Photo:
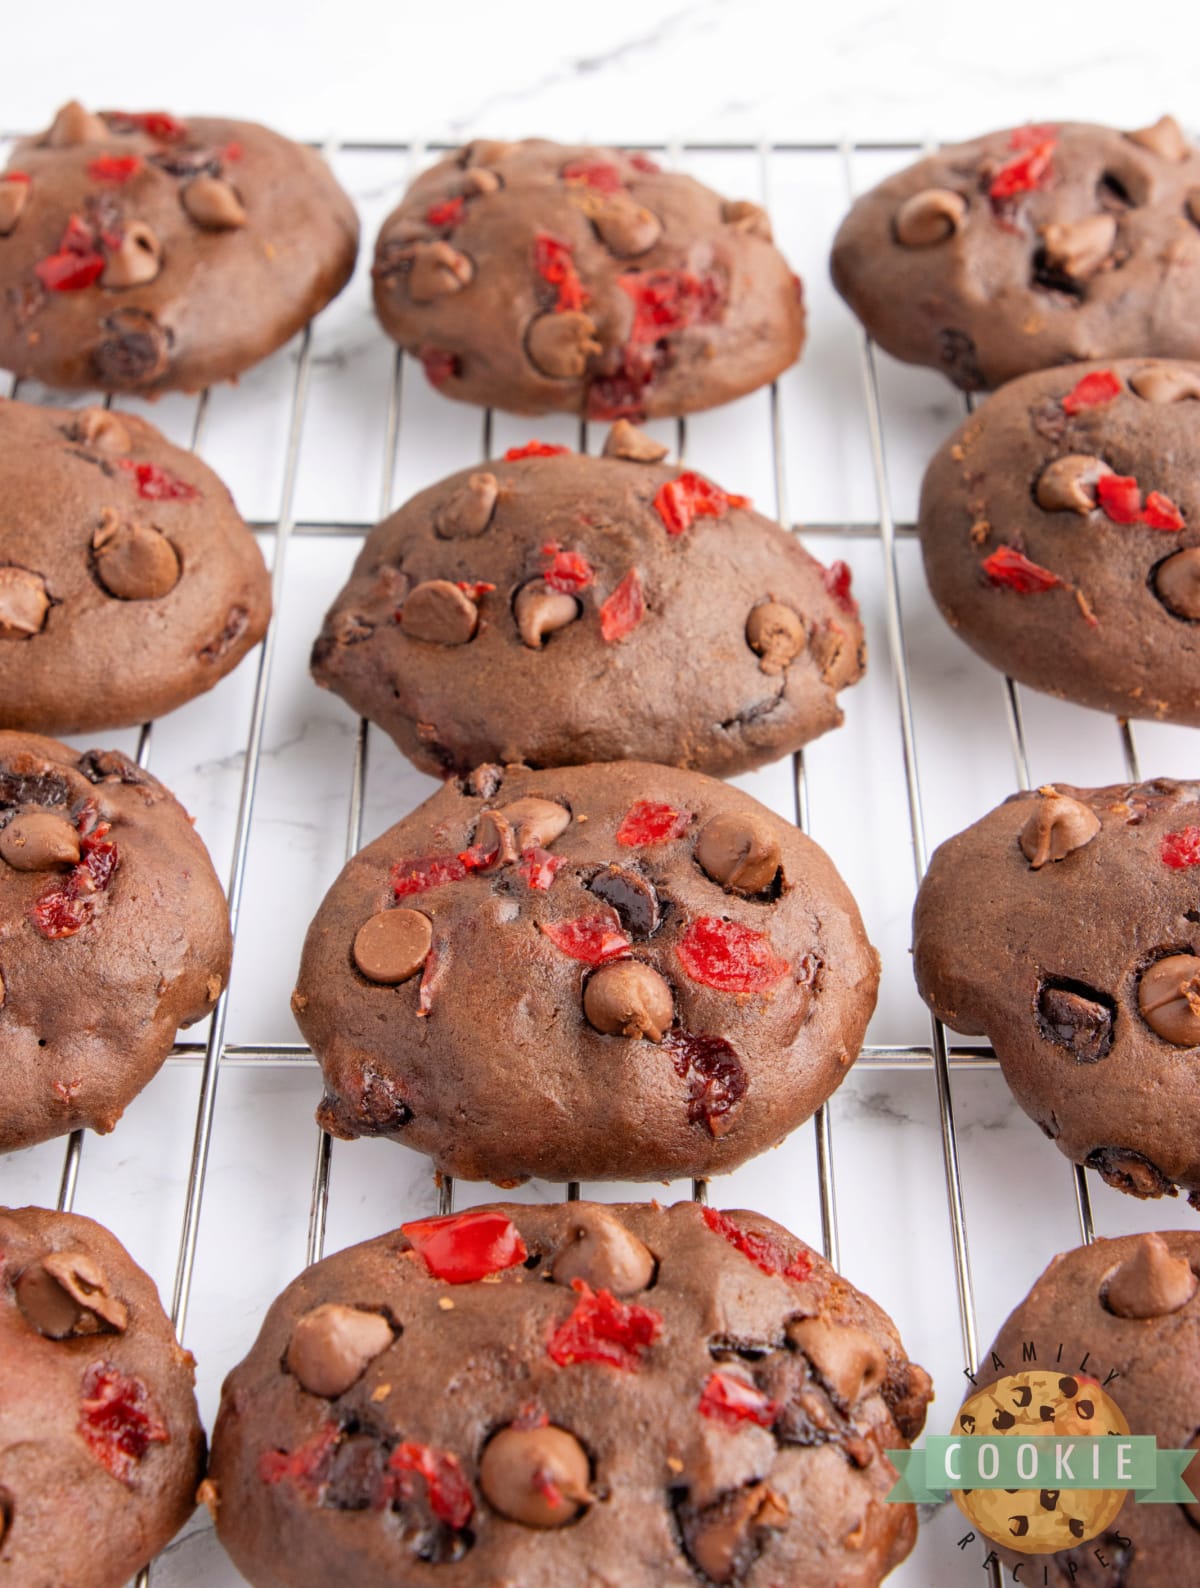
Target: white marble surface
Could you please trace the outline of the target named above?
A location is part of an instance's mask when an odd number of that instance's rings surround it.
[[[602,12],[525,6],[390,7],[215,4],[145,23],[68,2],[5,19],[8,53],[36,60],[53,48],[56,67],[9,73],[2,116],[13,129],[40,125],[60,98],[251,112],[303,136],[372,140],[531,132],[649,142],[946,137],[1012,119],[1112,112],[1131,124],[1189,104],[1195,51],[1166,46],[1169,11],[1195,40],[1187,8],[1159,7],[1153,29],[1131,40],[1116,5],[1043,9],[1037,24],[974,20],[945,5],[616,4]],[[849,187],[868,185],[903,157],[892,154],[755,153],[691,152],[680,163],[732,193],[770,197],[778,237],[805,280],[811,317],[806,357],[779,385],[786,501],[777,501],[767,393],[690,422],[688,457],[790,522],[875,525],[878,514],[855,326],[828,284],[824,260]],[[306,650],[357,543],[343,536],[300,533],[288,545],[226,1036],[234,1044],[296,1040],[287,1002],[304,926],[343,859],[354,725],[347,711],[308,682]],[[931,1426],[942,1430],[958,1402],[963,1361],[933,1076],[928,1069],[886,1072],[856,1069],[830,1108],[843,1271],[892,1311],[913,1354],[934,1371],[940,1391]],[[303,1264],[319,1085],[314,1067],[223,1064],[185,1341],[197,1353],[202,1411],[211,1424],[223,1374],[248,1348],[267,1303]],[[807,752],[811,828],[852,884],[884,961],[884,987],[868,1041],[889,1046],[927,1045],[930,1025],[911,982],[907,931],[915,878],[877,537],[817,533],[808,540],[817,555],[851,562],[870,637],[871,672],[847,700],[847,726]],[[984,1344],[1053,1252],[1079,1239],[1069,1168],[1013,1104],[997,1072],[979,1067],[952,1078],[980,1339]],[[898,558],[927,836],[932,847],[1015,786],[1001,681],[950,635],[927,598],[914,543],[902,539]],[[302,524],[368,522],[379,510],[392,350],[373,324],[365,263],[349,289],[318,321],[294,510]],[[86,1141],[75,1206],[109,1224],[171,1295],[198,1099],[198,1066],[172,1061],[107,1138]],[[228,875],[257,662],[252,660],[214,692],[155,727],[150,763],[191,808],[222,875]],[[271,523],[279,516],[296,346],[210,399],[201,451],[226,478],[248,518]],[[435,1206],[425,1161],[384,1142],[335,1146],[327,1243],[335,1249]],[[911,520],[923,463],[961,414],[960,400],[935,376],[880,360],[890,492],[897,517]],[[1022,691],[1033,780],[1109,781],[1123,776],[1121,741],[1111,720]],[[480,455],[481,416],[437,398],[405,367],[394,500]],[[820,1240],[814,1134],[805,1128],[786,1146],[713,1187],[714,1203],[755,1206]],[[372,735],[364,831],[371,837],[432,789],[379,735]],[[405,152],[336,155],[370,238],[411,169]],[[239,1582],[200,1515],[154,1571],[155,1584],[225,1588]],[[957,1556],[952,1516],[926,1525],[914,1556],[892,1579],[907,1588],[978,1580],[978,1563]],[[54,1203],[63,1151],[56,1143],[0,1160],[0,1201]],[[1187,1207],[1140,1205],[1093,1185],[1102,1233],[1191,1222]],[[1195,735],[1158,725],[1135,730],[1146,773],[1194,774]],[[495,449],[538,435],[574,442],[574,423],[495,418]],[[791,767],[785,763],[742,781],[791,815]],[[187,442],[196,404],[172,397],[151,410],[156,423]],[[459,1187],[459,1205],[484,1199],[484,1188]],[[549,1199],[560,1190],[535,1184],[519,1195]],[[584,1187],[607,1198],[633,1188]]]

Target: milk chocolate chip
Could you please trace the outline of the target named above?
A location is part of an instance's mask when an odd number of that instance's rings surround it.
[[[430,580],[418,584],[407,597],[401,611],[402,631],[411,638],[431,643],[454,645],[466,643],[475,635],[479,616],[477,606],[456,584],[443,580]]]
[[[1038,803],[1022,828],[1019,841],[1021,849],[1033,869],[1039,869],[1049,861],[1059,861],[1089,843],[1100,830],[1101,824],[1097,815],[1090,807],[1047,786],[1039,791]]]
[[[843,1412],[847,1413],[861,1400],[876,1391],[886,1378],[887,1364],[881,1349],[870,1335],[852,1325],[836,1323],[817,1316],[790,1321],[786,1330],[789,1341],[807,1357]]]
[[[499,175],[485,166],[468,168],[463,174],[461,186],[464,196],[486,196],[499,191],[503,184]]]
[[[612,253],[621,258],[632,258],[647,252],[658,241],[662,231],[662,223],[652,211],[640,205],[629,194],[617,193],[609,196],[595,210],[591,217],[593,226],[600,238]]]
[[[590,1468],[587,1454],[577,1439],[564,1429],[553,1425],[536,1428],[507,1427],[496,1433],[485,1448],[479,1466],[480,1489],[493,1508],[508,1519],[531,1527],[552,1528],[566,1525],[575,1519],[591,1499],[588,1487]]]
[[[1176,954],[1155,961],[1143,972],[1138,989],[1138,1005],[1144,1020],[1157,1035],[1176,1046],[1191,1047],[1200,1044],[1200,958],[1190,954]]]
[[[432,942],[432,925],[430,919],[420,911],[404,908],[383,910],[373,916],[359,928],[354,940],[353,957],[358,970],[369,980],[382,985],[396,985],[408,980],[422,968],[428,956]]]
[[[698,1569],[715,1585],[735,1584],[741,1581],[761,1548],[765,1531],[785,1529],[791,1518],[787,1500],[762,1482],[756,1482],[725,1495],[711,1505],[698,1509],[687,1507],[681,1508],[681,1527],[686,1553]]]
[[[768,676],[780,675],[805,646],[805,630],[803,622],[793,610],[779,602],[767,601],[755,606],[750,613],[746,627],[747,644],[761,657],[760,670]]]
[[[542,649],[545,638],[575,621],[580,613],[579,602],[569,594],[551,589],[542,579],[529,582],[519,590],[515,598],[514,609],[518,630],[524,643],[531,648]]]
[[[652,934],[660,924],[661,910],[657,892],[652,883],[639,873],[611,863],[587,883],[589,890],[615,908],[625,929],[634,937],[643,938]]]
[[[73,824],[61,815],[45,811],[30,811],[16,816],[0,831],[0,857],[16,870],[33,871],[73,867],[80,859],[79,835]]]
[[[132,449],[132,439],[127,428],[117,415],[101,407],[90,407],[80,411],[73,421],[70,433],[72,439],[89,447],[112,454],[125,455]]]
[[[124,289],[146,284],[156,278],[162,267],[162,246],[153,230],[143,222],[134,221],[126,225],[119,246],[109,256],[100,280],[102,287],[113,289]]]
[[[602,343],[597,339],[595,322],[582,311],[550,311],[534,318],[530,323],[526,338],[526,349],[530,360],[540,372],[554,379],[575,379],[585,374],[589,357],[602,352]]]
[[[22,639],[38,633],[43,628],[49,604],[44,581],[41,577],[25,569],[12,566],[0,566],[0,639]]]
[[[725,200],[722,205],[722,219],[736,231],[758,237],[768,242],[773,240],[772,228],[767,212],[760,206],[748,200]]]
[[[600,1206],[581,1206],[576,1216],[572,1242],[559,1251],[552,1268],[552,1278],[556,1283],[569,1286],[577,1279],[583,1280],[594,1290],[603,1289],[618,1297],[631,1295],[648,1287],[654,1275],[655,1261],[649,1250],[614,1214]]]
[[[1101,477],[1113,473],[1112,469],[1100,458],[1087,455],[1071,454],[1058,459],[1047,466],[1038,479],[1035,494],[1038,505],[1047,511],[1072,511],[1087,515],[1097,506],[1096,484]]]
[[[1172,162],[1179,162],[1185,159],[1190,151],[1190,146],[1175,118],[1165,114],[1155,124],[1127,133],[1128,138],[1140,146]]]
[[[518,857],[517,841],[507,817],[498,810],[490,810],[482,813],[476,828],[474,846],[492,856],[487,865],[479,867],[483,870],[510,863]]]
[[[1046,263],[1053,269],[1075,280],[1083,280],[1096,273],[1110,256],[1116,238],[1117,222],[1114,214],[1098,213],[1074,222],[1049,224],[1042,229]]]
[[[1154,590],[1161,602],[1172,614],[1187,620],[1200,620],[1200,547],[1190,547],[1175,553],[1158,565],[1153,577]]]
[[[599,967],[589,978],[584,991],[584,1011],[590,1024],[601,1033],[659,1042],[671,1024],[674,1012],[671,989],[660,974],[649,966],[635,960],[621,960]]]
[[[526,796],[499,808],[499,813],[503,815],[515,835],[517,849],[521,851],[531,847],[547,848],[571,825],[571,813],[562,805],[555,801]]]
[[[180,578],[181,568],[178,555],[166,536],[152,527],[121,520],[113,509],[105,509],[101,525],[92,538],[97,578],[110,595],[123,600],[148,600],[162,598],[174,588]]]
[[[1108,1311],[1120,1317],[1140,1319],[1165,1316],[1182,1308],[1195,1295],[1198,1281],[1186,1258],[1173,1256],[1162,1236],[1153,1232],[1139,1237],[1133,1251],[1109,1275],[1102,1292],[1102,1301]]]
[[[29,181],[0,176],[0,236],[7,236],[14,230],[28,199],[31,185]]]
[[[325,1303],[304,1314],[296,1323],[287,1351],[287,1367],[303,1388],[313,1394],[332,1399],[342,1395],[355,1384],[372,1361],[390,1346],[394,1338],[392,1327],[383,1315],[336,1303]]]
[[[15,1284],[16,1302],[30,1325],[44,1336],[55,1340],[101,1333],[122,1333],[127,1326],[128,1314],[125,1304],[111,1293],[106,1275],[98,1263],[85,1252],[52,1252],[22,1271]]]
[[[664,444],[657,442],[636,427],[628,419],[618,419],[613,424],[605,441],[603,452],[604,456],[621,458],[627,460],[653,463],[661,461],[667,455],[669,448]]]
[[[471,282],[474,270],[471,260],[444,240],[440,239],[428,243],[415,245],[409,250],[410,264],[407,280],[409,297],[415,303],[431,302],[440,297],[458,292]]]
[[[491,522],[498,496],[498,482],[493,474],[485,471],[471,474],[466,482],[438,509],[434,523],[435,533],[443,539],[473,538],[483,533]]]
[[[87,111],[78,100],[72,100],[63,105],[57,112],[51,125],[43,140],[44,145],[50,147],[63,147],[105,141],[110,137],[109,128],[102,118]]]
[[[246,211],[237,193],[229,182],[210,175],[200,175],[185,184],[180,193],[180,200],[185,211],[195,223],[205,229],[222,230],[242,228],[247,224]]]
[[[1158,404],[1169,404],[1186,399],[1200,399],[1200,374],[1171,364],[1149,365],[1130,376],[1128,383],[1135,393],[1147,401]]]
[[[695,852],[697,861],[710,878],[728,890],[748,895],[760,893],[770,887],[778,872],[781,861],[779,843],[767,822],[750,813],[727,813],[713,818],[704,825],[697,840]]]
[[[925,247],[940,243],[961,230],[965,222],[967,203],[960,194],[951,190],[934,188],[913,195],[900,207],[895,220],[895,231],[897,239],[902,245],[910,247]]]

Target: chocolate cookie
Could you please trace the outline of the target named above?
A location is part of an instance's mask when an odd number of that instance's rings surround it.
[[[169,1055],[178,1028],[207,1016],[223,987],[230,965],[231,941],[225,898],[208,856],[185,811],[161,783],[117,752],[79,752],[43,737],[0,731],[0,1135],[0,1151],[12,1150],[86,1126],[107,1133]]]
[[[939,451],[924,478],[919,525],[926,570],[933,595],[950,625],[987,660],[1025,684],[1117,714],[1200,723],[1200,365],[1131,358],[1108,366],[1079,366],[1025,376],[989,398]]]
[[[194,1359],[180,1348],[152,1281],[106,1229],[82,1216],[28,1208],[0,1212],[0,1576],[16,1588],[69,1583],[71,1588],[121,1588],[169,1541],[191,1514],[204,1462],[204,1439],[193,1391]]]
[[[335,1136],[386,1135],[430,1154],[442,1171],[469,1179],[662,1179],[728,1170],[782,1139],[836,1088],[856,1055],[877,994],[878,964],[852,898],[823,850],[743,792],[698,774],[629,762],[541,771],[489,766],[445,787],[350,861],[328,893],[307,934],[292,1008],[325,1073],[326,1095],[317,1117]]]
[[[172,446],[153,426],[134,416],[99,409],[68,410],[0,402],[0,483],[5,503],[0,523],[0,727],[60,733],[87,732],[136,724],[168,711],[213,687],[263,637],[270,613],[270,581],[260,552],[221,481],[191,453]]]
[[[988,1036],[1016,1099],[1069,1159],[1096,1169],[1109,1184],[1140,1197],[1173,1196],[1182,1185],[1200,1207],[1200,956],[1195,868],[1200,864],[1200,783],[1163,780],[1095,790],[1056,785],[1014,796],[936,851],[917,897],[914,919],[914,967],[919,990],[937,1016],[957,1031]]]
[[[534,140],[512,143],[476,140],[421,175],[380,230],[374,265],[376,307],[384,327],[406,350],[420,358],[430,382],[447,396],[528,414],[560,409],[600,420],[676,415],[723,404],[771,381],[799,357],[805,327],[800,284],[773,243],[768,215],[753,202],[726,200],[686,175],[664,172],[645,155]]]
[[[584,1582],[634,1588],[697,1588],[701,1584],[873,1587],[911,1550],[917,1526],[913,1507],[884,1502],[896,1474],[883,1452],[907,1445],[921,1431],[931,1387],[927,1374],[908,1360],[891,1320],[802,1242],[760,1215],[707,1208],[582,1203],[537,1207],[500,1204],[412,1225],[327,1258],[301,1275],[271,1307],[251,1354],[226,1380],[213,1444],[210,1495],[220,1537],[247,1578],[261,1588],[300,1588],[347,1580],[365,1588],[424,1583],[555,1588]]]
[[[55,387],[120,391],[195,390],[236,376],[285,343],[343,288],[353,270],[359,236],[355,209],[317,153],[253,123],[211,118],[180,120],[163,112],[90,114],[73,101],[61,108],[46,133],[17,144],[0,179],[0,364],[21,376],[33,376]]]
[[[602,459],[535,442],[482,469],[464,471],[421,493],[371,532],[312,652],[314,677],[386,729],[415,764],[434,774],[467,770],[487,760],[548,765],[644,757],[728,776],[791,751],[842,721],[836,691],[861,677],[866,646],[845,563],[823,568],[794,538],[700,475],[661,463],[664,451],[626,422],[617,422]]]
[[[884,181],[857,201],[835,237],[831,270],[836,287],[881,346],[903,361],[934,366],[967,391],[996,386],[1026,372],[1072,361],[1146,355],[1200,359],[1200,151],[1188,142],[1170,116],[1131,133],[1084,123],[1021,127],[945,148]]]
[[[1064,1430],[1056,1416],[1049,1431],[1102,1433],[1091,1425],[1103,1393],[1117,1403],[1132,1435],[1155,1436],[1161,1449],[1200,1448],[1200,1302],[1196,1298],[1200,1236],[1192,1231],[1107,1238],[1057,1256],[1001,1329],[991,1349],[1006,1367],[995,1367],[990,1356],[978,1379],[982,1387],[1022,1365],[1030,1341],[1048,1368],[1059,1362],[1054,1380],[1087,1415]],[[1173,1588],[1200,1580],[1200,1504],[1143,1503],[1127,1492],[1114,1522],[1099,1537],[1027,1563],[1024,1579],[1054,1588]],[[1184,1475],[1193,1491],[1200,1490],[1200,1461]],[[1020,1557],[1002,1549],[1009,1566]],[[1104,1491],[1082,1491],[1095,1501]]]

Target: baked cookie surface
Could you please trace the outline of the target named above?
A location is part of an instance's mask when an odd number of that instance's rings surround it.
[[[1096,1169],[1109,1184],[1140,1197],[1174,1195],[1179,1186],[1200,1202],[1200,1070],[1200,935],[1196,923],[1196,868],[1200,863],[1200,785],[1161,779],[1134,785],[1084,790],[1063,783],[1016,795],[936,850],[915,902],[913,954],[918,989],[937,1016],[956,1031],[989,1037],[1016,1100],[1069,1159]]]
[[[1070,362],[1141,355],[1200,359],[1200,150],[1188,143],[1172,117],[1129,134],[1104,126],[1073,122],[1000,131],[943,149],[889,178],[857,200],[835,238],[831,264],[835,286],[881,347],[906,362],[931,365],[967,391],[994,387],[1028,371]]]
[[[1195,1366],[1200,1350],[1200,1305],[1195,1296],[1200,1265],[1200,1234],[1177,1231],[1104,1238],[1056,1257],[1002,1327],[991,1349],[1012,1371],[1022,1363],[1024,1346],[1033,1341],[1039,1361],[1053,1367],[1061,1344],[1062,1363],[1053,1374],[1055,1417],[1039,1431],[1104,1434],[1102,1403],[1114,1401],[1131,1434],[1155,1436],[1160,1449],[1200,1448],[1200,1385]],[[1044,1494],[1062,1519],[1060,1552],[1028,1561],[1023,1577],[1052,1588],[1171,1588],[1200,1579],[1200,1504],[1140,1503],[1134,1493],[1094,1490]],[[1072,1521],[1090,1526],[1110,1494],[1125,1499],[1103,1533],[1072,1546]],[[978,1379],[983,1390],[1001,1374],[986,1354]],[[1200,1488],[1199,1461],[1183,1474],[1193,1491]],[[1009,1569],[1022,1557],[997,1545]],[[1011,1497],[1026,1506],[1028,1494]]]
[[[512,143],[478,140],[442,160],[418,178],[379,231],[374,266],[376,308],[385,330],[422,362],[430,382],[446,396],[524,413],[562,410],[601,420],[676,415],[720,405],[770,382],[799,357],[805,327],[800,284],[773,243],[768,215],[753,202],[727,200],[686,175],[663,171],[645,155],[535,140]]]
[[[861,677],[866,645],[845,563],[824,567],[786,532],[702,476],[661,462],[662,449],[627,424],[617,424],[609,438],[610,455],[597,458],[535,443],[425,490],[372,531],[313,648],[313,676],[386,730],[418,767],[436,774],[465,771],[488,760],[542,765],[648,758],[727,776],[787,753],[842,721],[836,692]]]
[[[908,1360],[891,1320],[804,1244],[762,1216],[696,1206],[575,1204],[534,1207],[501,1204],[411,1225],[328,1258],[303,1273],[272,1306],[250,1355],[226,1380],[213,1444],[212,1499],[221,1540],[255,1588],[302,1588],[344,1578],[360,1584],[519,1584],[524,1588],[591,1582],[638,1588],[716,1585],[871,1588],[913,1547],[914,1507],[884,1503],[895,1473],[883,1452],[917,1437],[931,1392],[927,1374]]]
[[[163,112],[91,114],[75,101],[61,108],[47,132],[17,144],[0,179],[0,366],[59,388],[151,392],[179,389],[194,391],[243,372],[287,341],[342,289],[352,272],[359,226],[354,208],[317,152],[252,123],[219,118],[178,119]]]
[[[193,454],[170,444],[154,427],[135,416],[96,409],[70,410],[0,402],[0,478],[6,506],[0,524],[0,727],[38,732],[75,733],[140,724],[206,691],[229,672],[263,636],[271,610],[270,581],[261,554],[222,481]]]
[[[919,530],[929,586],[948,624],[988,661],[1025,684],[1119,715],[1200,724],[1200,364],[1142,358],[1039,372],[1014,381],[986,400],[943,446],[929,466],[922,491]]]
[[[0,1211],[0,1574],[15,1585],[71,1584],[73,1588],[122,1588],[174,1535],[192,1513],[204,1463],[205,1443],[193,1391],[194,1361],[178,1344],[153,1283],[107,1229],[79,1215],[28,1208]]]
[[[446,786],[351,860],[328,893],[307,934],[293,1004],[297,1020],[322,1065],[327,1092],[317,1117],[335,1136],[388,1135],[431,1155],[441,1170],[469,1179],[661,1179],[730,1169],[795,1129],[837,1087],[858,1051],[876,996],[879,966],[853,900],[828,858],[812,841],[739,790],[697,774],[631,762],[543,771],[489,766]]]
[[[79,752],[43,737],[0,731],[0,1148],[12,1150],[86,1126],[106,1133],[167,1058],[179,1028],[208,1015],[228,976],[232,944],[225,898],[209,857],[185,810],[157,780],[118,752]]]

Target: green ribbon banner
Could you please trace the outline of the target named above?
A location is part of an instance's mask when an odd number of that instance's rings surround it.
[[[1183,1473],[1196,1456],[1196,1451],[1158,1449],[1154,1436],[970,1436],[929,1436],[924,1449],[887,1451],[900,1477],[886,1499],[899,1503],[934,1503],[943,1500],[949,1491],[982,1489],[1033,1490],[1133,1490],[1138,1503],[1195,1503],[1196,1497],[1183,1480]]]

